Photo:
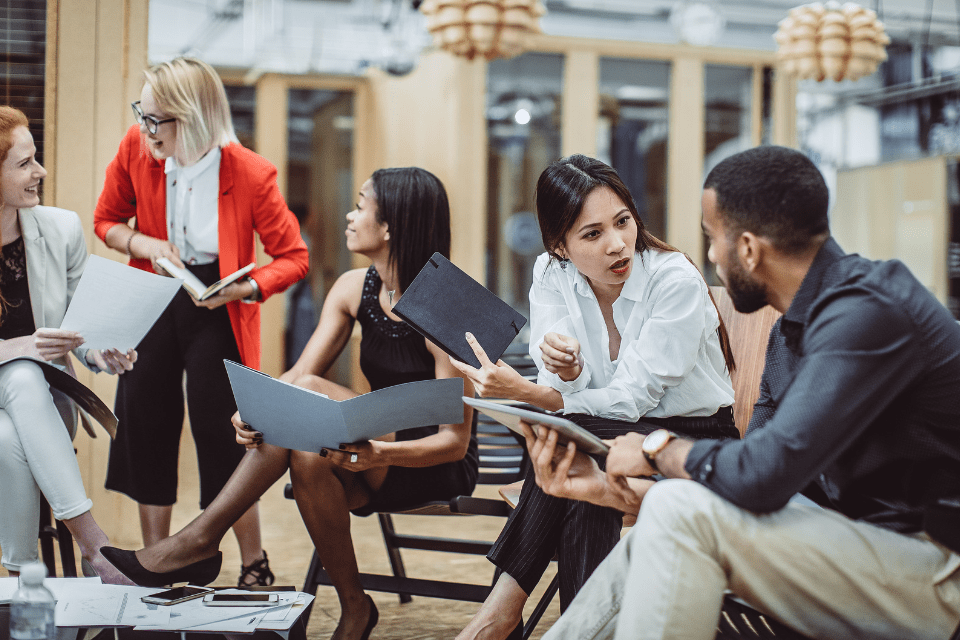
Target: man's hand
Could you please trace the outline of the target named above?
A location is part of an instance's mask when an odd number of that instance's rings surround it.
[[[525,382],[524,378],[508,365],[501,360],[495,364],[491,362],[482,347],[471,333],[466,333],[466,339],[481,364],[480,370],[469,365],[450,358],[451,364],[473,382],[476,391],[482,397],[516,398],[517,392],[521,385]]]
[[[637,477],[646,477],[653,476],[656,472],[650,465],[643,454],[642,445],[645,439],[644,435],[634,432],[625,435],[616,437],[613,441],[606,462],[606,473],[610,476]]]
[[[582,370],[583,362],[579,341],[575,338],[559,334],[555,332],[548,332],[540,346],[542,361],[549,372],[556,374],[564,381],[569,382],[578,378]]]
[[[557,497],[588,501],[600,505],[606,493],[606,482],[604,474],[592,458],[581,452],[577,451],[575,443],[569,442],[565,449],[557,449],[558,432],[543,425],[537,425],[537,435],[529,423],[521,422],[532,464],[535,472],[537,485],[546,493]]]

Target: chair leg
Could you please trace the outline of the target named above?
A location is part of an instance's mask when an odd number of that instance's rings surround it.
[[[41,493],[40,516],[38,530],[41,552],[41,558],[47,569],[48,576],[56,576],[56,562],[53,541],[57,536],[57,532],[51,521],[51,510],[49,504]]]
[[[557,593],[559,589],[559,573],[553,577],[553,578],[542,597],[524,626],[523,633],[523,640],[527,640],[531,635]]]
[[[56,525],[57,539],[60,553],[63,577],[78,577],[72,536],[63,521],[57,520]]]
[[[405,570],[402,559],[399,547],[395,545],[395,531],[390,514],[382,513],[378,513],[379,520],[388,556],[394,576],[400,578],[406,578]],[[401,604],[412,602],[412,596],[406,592],[400,592],[398,593]]]

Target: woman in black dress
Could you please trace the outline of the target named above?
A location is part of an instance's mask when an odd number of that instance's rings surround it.
[[[204,584],[216,579],[220,564],[219,543],[233,522],[289,468],[297,504],[322,562],[336,588],[341,606],[341,619],[333,638],[343,640],[368,637],[378,618],[375,605],[362,589],[350,531],[350,511],[359,515],[472,493],[478,474],[478,454],[470,407],[464,407],[463,422],[401,431],[384,438],[313,453],[288,450],[262,443],[262,436],[234,417],[238,441],[249,448],[244,459],[215,501],[194,521],[172,537],[135,553],[106,548],[103,554],[138,584],[160,585],[183,580]],[[446,355],[389,311],[434,251],[449,255],[450,236],[448,200],[441,182],[429,172],[415,168],[378,170],[361,188],[356,210],[348,214],[347,248],[372,260],[372,267],[347,272],[339,278],[326,298],[319,323],[298,362],[280,378],[342,401],[358,394],[321,377],[347,345],[356,319],[362,327],[360,365],[373,390],[406,382],[460,376]],[[472,385],[465,380],[464,395],[473,395]]]

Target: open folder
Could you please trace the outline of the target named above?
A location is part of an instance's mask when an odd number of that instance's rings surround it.
[[[370,440],[402,429],[443,424],[455,424],[463,421],[463,380],[459,377],[406,383],[385,388],[342,401],[333,400],[320,393],[293,385],[229,360],[224,360],[241,419],[255,430],[262,433],[264,442],[289,449],[316,452],[323,448],[337,449],[340,444]]]
[[[465,336],[466,331],[472,333],[493,363],[497,361],[528,320],[440,254],[435,252],[393,308],[393,312],[452,357],[478,368],[480,364]]]
[[[558,431],[558,443],[564,447],[569,440],[575,442],[578,449],[586,453],[606,456],[610,448],[598,437],[571,421],[556,415],[476,398],[463,397],[463,402],[484,414],[490,416],[516,433],[523,435],[520,425],[521,420],[529,423],[536,429],[536,425],[541,424]]]

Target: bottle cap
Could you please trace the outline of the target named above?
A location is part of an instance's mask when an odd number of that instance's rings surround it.
[[[39,562],[26,565],[21,568],[21,575],[20,577],[23,584],[34,585],[39,585],[43,583],[43,581],[47,574],[46,566],[42,563]]]

